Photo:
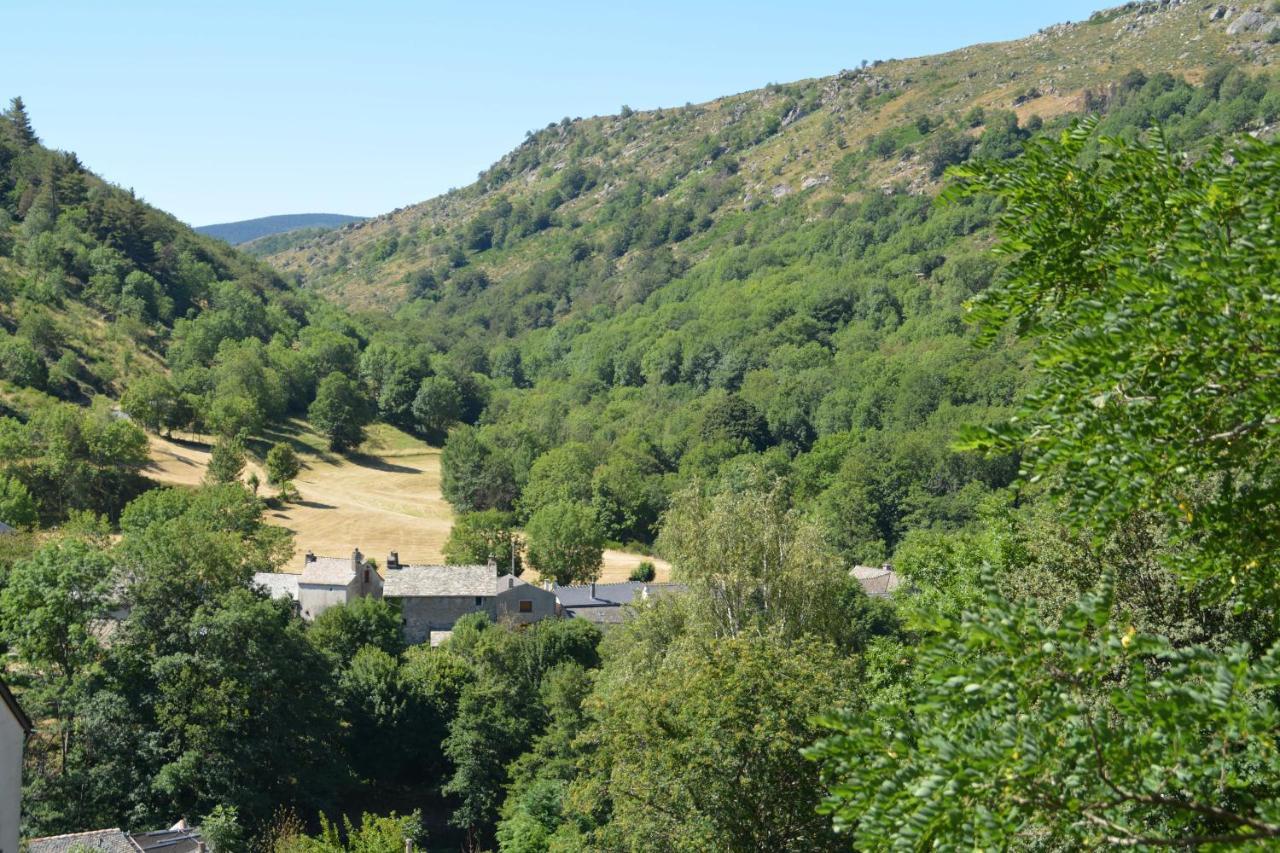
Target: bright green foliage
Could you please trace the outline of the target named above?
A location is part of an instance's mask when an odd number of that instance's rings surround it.
[[[467,617],[458,623],[444,651],[468,662],[475,676],[461,691],[444,749],[454,769],[443,793],[456,797],[457,804],[450,821],[481,842],[492,833],[508,777],[508,768],[547,724],[547,711],[539,699],[543,683],[558,666],[570,664],[591,668],[599,664],[596,649],[601,637],[599,629],[582,619],[544,620],[516,633],[494,626],[482,617]]]
[[[1022,453],[1025,474],[1034,481],[1049,474],[1053,493],[1070,496],[1067,509],[1077,521],[1101,530],[1135,510],[1152,510],[1181,521],[1186,544],[1180,570],[1189,577],[1211,580],[1221,596],[1251,599],[1276,595],[1274,567],[1280,558],[1280,476],[1270,463],[1280,454],[1280,406],[1273,341],[1280,339],[1280,307],[1273,285],[1280,276],[1280,240],[1274,230],[1280,215],[1280,144],[1247,143],[1227,156],[1217,148],[1191,165],[1168,151],[1158,133],[1142,144],[1105,144],[1094,162],[1081,161],[1091,126],[1086,124],[1058,140],[1038,142],[1015,164],[960,171],[969,192],[994,192],[1005,204],[1002,251],[1014,256],[1009,276],[977,301],[974,314],[993,332],[1010,322],[1037,344],[1036,364],[1042,381],[1023,403],[1016,419],[976,437],[976,447]]]
[[[841,646],[856,648],[865,643],[867,624],[876,624],[875,632],[888,631],[891,618],[863,618],[876,610],[824,543],[819,530],[793,510],[788,510],[781,492],[725,494],[709,498],[690,488],[675,498],[659,541],[660,553],[672,560],[675,579],[691,585],[690,607],[699,631],[711,636],[730,637],[766,632],[787,638],[816,635]]]
[[[494,450],[475,428],[463,425],[451,430],[441,458],[443,494],[459,513],[489,509],[510,510],[518,493],[514,470],[505,455]]]
[[[271,853],[404,853],[407,842],[424,845],[426,836],[422,828],[421,815],[416,812],[400,818],[394,812],[384,817],[369,813],[363,814],[358,825],[345,815],[340,823],[332,822],[321,814],[321,833],[315,838],[298,835],[278,840]]]
[[[1270,743],[1280,715],[1273,696],[1280,683],[1280,652],[1255,658],[1244,645],[1216,653],[1199,646],[1176,651],[1166,641],[1113,623],[1111,590],[1105,585],[1100,593],[1086,596],[1053,626],[1030,604],[1013,604],[994,594],[932,644],[919,663],[928,678],[914,694],[879,708],[874,718],[857,712],[825,718],[835,732],[807,753],[822,762],[832,789],[823,809],[853,833],[859,850],[901,846],[952,850],[1009,847],[1031,837],[1087,848],[1115,845],[1192,845],[1199,839],[1236,842],[1280,836],[1280,760]]]
[[[553,579],[561,585],[594,581],[601,572],[604,538],[594,512],[587,504],[562,501],[549,504],[538,510],[530,519],[526,529],[528,540],[527,557],[530,565],[542,575]]]
[[[1275,628],[1277,478],[1270,465],[1280,433],[1270,343],[1280,330],[1274,290],[1280,144],[1247,142],[1228,157],[1216,148],[1194,164],[1167,153],[1158,133],[1139,143],[1104,142],[1095,159],[1086,158],[1087,126],[1036,144],[1016,163],[961,170],[971,192],[993,191],[1006,205],[1003,249],[1015,255],[1008,278],[978,301],[976,311],[992,335],[1008,324],[1033,341],[1040,382],[1007,425],[977,433],[977,446],[1022,453],[1028,478],[1043,480],[1081,536],[1061,531],[1059,544],[1022,542],[1017,523],[980,540],[910,538],[903,544],[904,572],[923,585],[959,594],[960,608],[939,606],[913,683],[885,693],[875,715],[845,712],[825,720],[836,733],[813,747],[830,787],[824,806],[864,849],[927,847],[933,849],[998,848],[1041,841],[1066,847],[1273,844],[1280,835],[1280,768],[1271,739],[1279,719],[1280,653]],[[1036,596],[1046,609],[992,591],[978,601],[975,590],[1001,586]],[[976,581],[975,563],[989,560],[1004,568]],[[1063,595],[1093,585],[1074,605],[1062,606]],[[1164,631],[1165,637],[1138,630],[1136,620]]]
[[[437,440],[442,439],[450,427],[461,419],[462,411],[461,390],[456,382],[449,376],[440,375],[423,378],[412,404],[412,413],[417,428],[429,437]]]
[[[485,564],[492,558],[501,572],[511,572],[514,565],[514,573],[518,575],[523,571],[522,540],[515,532],[516,522],[514,514],[495,510],[485,510],[477,512],[464,513],[456,516],[444,549],[444,556],[450,564],[472,565]]]
[[[544,507],[557,503],[566,502],[589,503],[592,498],[592,476],[595,463],[590,449],[583,444],[570,443],[546,452],[537,458],[530,470],[528,481],[522,491],[520,506],[522,516],[527,519]]]
[[[33,526],[37,520],[37,507],[27,488],[16,477],[0,475],[0,521],[14,528],[25,528]]]
[[[356,384],[345,375],[336,371],[327,375],[319,384],[315,399],[308,410],[308,416],[313,426],[328,439],[330,449],[340,452],[357,447],[364,441],[364,428],[370,417],[367,402]]]
[[[69,683],[100,658],[101,648],[90,624],[102,615],[113,578],[113,563],[109,556],[92,543],[72,538],[45,545],[29,559],[14,566],[0,595],[0,629],[7,643],[27,662]]]
[[[165,376],[158,374],[149,374],[133,379],[121,399],[121,408],[145,428],[157,433],[162,429],[169,431],[187,424],[191,419],[190,408],[171,381]]]
[[[347,665],[355,654],[369,645],[394,657],[404,650],[399,613],[389,602],[369,596],[356,598],[344,605],[327,608],[310,624],[308,637],[312,644],[341,666]]]
[[[41,517],[52,520],[62,518],[74,510],[91,510],[116,516],[127,502],[143,488],[140,470],[148,461],[146,436],[137,426],[113,415],[108,407],[100,406],[87,410],[64,404],[52,404],[36,410],[25,424],[0,416],[0,471],[21,481],[38,505]]]
[[[230,807],[219,805],[199,821],[201,838],[205,840],[211,853],[233,853],[241,848],[244,843],[244,833],[238,822],[238,811],[234,806]]]
[[[154,784],[155,791],[189,813],[207,803],[234,803],[250,814],[265,815],[281,800],[318,798],[324,788],[306,789],[333,771],[337,724],[327,698],[312,687],[323,680],[326,662],[307,642],[301,626],[283,602],[271,602],[242,589],[229,593],[216,604],[197,608],[185,635],[176,636],[170,652],[153,662],[157,691],[154,712],[162,759]]]
[[[855,665],[832,645],[810,639],[788,643],[774,636],[756,635],[705,643],[694,639],[676,643],[651,671],[629,677],[625,668],[607,668],[601,685],[584,704],[590,720],[582,739],[594,747],[564,796],[563,807],[569,814],[554,838],[573,838],[575,822],[591,828],[584,849],[743,850],[813,851],[846,849],[826,819],[813,811],[822,786],[815,768],[805,763],[799,751],[818,730],[811,717],[824,708],[851,701],[850,686],[856,684]],[[528,810],[538,790],[524,790],[519,810]]]
[[[289,444],[282,442],[276,442],[269,450],[265,460],[265,464],[268,480],[273,485],[280,486],[294,480],[300,471],[300,462],[295,452]]]
[[[242,440],[237,437],[220,437],[213,446],[206,472],[206,481],[211,484],[224,484],[237,482],[244,470],[246,463],[246,454]]]
[[[48,379],[48,369],[46,363],[28,341],[0,333],[0,379],[7,380],[21,386],[25,386],[37,389],[43,389]]]

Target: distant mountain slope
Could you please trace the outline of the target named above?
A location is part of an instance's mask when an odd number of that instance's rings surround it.
[[[466,188],[370,219],[340,233],[324,234],[271,258],[281,272],[301,272],[317,290],[338,295],[343,304],[396,308],[413,295],[413,285],[427,269],[438,279],[465,263],[497,284],[554,253],[568,238],[600,245],[621,269],[644,248],[667,247],[680,259],[695,259],[717,250],[695,236],[730,218],[757,219],[757,210],[791,203],[800,195],[803,216],[822,216],[831,205],[849,202],[865,191],[900,185],[917,194],[933,192],[940,174],[930,174],[954,152],[932,152],[925,118],[973,137],[990,122],[961,123],[975,108],[994,115],[1014,111],[1021,122],[1099,109],[1130,70],[1173,73],[1196,84],[1209,68],[1229,63],[1252,69],[1274,64],[1280,54],[1272,32],[1277,16],[1270,9],[1244,14],[1253,4],[1219,12],[1216,3],[1136,2],[1094,14],[1088,21],[1055,25],[1022,40],[973,46],[938,55],[880,62],[829,77],[767,87],[697,105],[554,122],[535,132]],[[696,221],[665,234],[626,240],[627,218],[615,215],[623,208],[658,214],[696,212]],[[880,157],[859,157],[873,143]]]
[[[333,229],[349,223],[362,221],[362,217],[325,213],[309,213],[272,216],[227,223],[214,224],[196,227],[197,232],[223,240],[234,245],[245,243],[264,237],[305,228],[310,229]]]
[[[1098,133],[1132,136],[1158,122],[1173,149],[1196,151],[1218,136],[1272,132],[1280,116],[1276,14],[1173,1],[1127,4],[1014,42],[972,46],[941,55],[872,63],[825,78],[780,84],[698,105],[555,122],[535,132],[466,188],[305,241],[268,259],[278,270],[346,308],[374,308],[366,376],[382,416],[441,433],[457,419],[477,426],[451,434],[444,451],[445,494],[457,509],[514,508],[524,519],[552,500],[590,504],[611,541],[651,541],[670,494],[695,483],[733,490],[782,482],[793,505],[818,521],[831,545],[849,565],[882,562],[913,532],[962,526],[1017,472],[1017,459],[985,459],[951,450],[960,425],[1000,421],[1026,387],[1025,355],[1008,341],[978,349],[964,305],[1001,273],[1001,259],[990,252],[996,210],[986,198],[934,204],[950,165],[1017,157],[1026,141],[1092,112],[1103,116]],[[421,345],[438,375],[415,390],[385,349]]]

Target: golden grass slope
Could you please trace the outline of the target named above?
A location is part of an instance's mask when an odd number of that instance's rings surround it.
[[[322,439],[296,420],[269,438],[291,442],[304,465],[295,483],[302,500],[268,512],[266,520],[295,533],[295,553],[283,570],[301,572],[303,556],[308,549],[319,555],[345,556],[356,546],[383,566],[390,551],[397,551],[402,561],[420,563],[444,562],[443,548],[452,526],[452,510],[440,493],[440,451],[384,423],[373,426],[359,452],[345,458],[325,450]],[[194,487],[202,482],[210,456],[206,437],[197,436],[190,440],[150,436],[152,462],[145,473],[162,484]],[[623,581],[644,557],[618,551],[607,551],[601,581]],[[655,559],[659,580],[669,579],[670,565]],[[251,461],[245,473],[254,472],[264,484],[267,477],[258,463]]]

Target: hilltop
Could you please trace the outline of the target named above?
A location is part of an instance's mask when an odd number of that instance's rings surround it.
[[[1196,84],[1209,69],[1227,63],[1262,69],[1276,62],[1277,46],[1269,40],[1276,16],[1261,6],[1219,7],[1185,2],[1136,2],[1097,13],[1085,21],[1055,25],[1018,41],[970,46],[941,55],[875,62],[828,77],[777,85],[696,105],[554,122],[534,132],[470,186],[272,254],[271,261],[282,272],[302,274],[312,286],[347,305],[393,310],[428,290],[423,275],[468,265],[499,286],[540,259],[564,256],[568,238],[592,242],[621,269],[648,248],[624,237],[617,208],[630,207],[686,220],[642,242],[669,247],[678,259],[703,259],[726,244],[714,225],[800,197],[799,211],[809,217],[873,191],[899,186],[913,193],[933,193],[948,152],[931,151],[913,125],[923,116],[974,137],[988,125],[971,117],[975,109],[998,117],[1012,111],[1021,123],[1096,110],[1114,93],[1127,72],[1170,73]],[[857,155],[872,143],[884,156],[868,160]]]
[[[307,213],[278,215],[225,223],[197,226],[194,231],[223,240],[233,245],[248,243],[265,237],[306,229],[318,234],[350,223],[362,221],[362,217],[328,213]]]

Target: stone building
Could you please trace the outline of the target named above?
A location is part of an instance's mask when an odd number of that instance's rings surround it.
[[[483,612],[497,622],[526,623],[557,615],[555,594],[510,575],[499,576],[495,565],[406,565],[399,562],[398,555],[393,552],[387,560],[383,597],[399,604],[406,643],[437,643],[451,631],[458,619],[471,613]]]
[[[254,581],[276,598],[292,597],[297,604],[300,615],[310,622],[330,607],[367,596],[382,597],[382,575],[356,548],[348,558],[318,556],[309,551],[304,558],[303,568],[300,574],[277,572],[255,574]]]

